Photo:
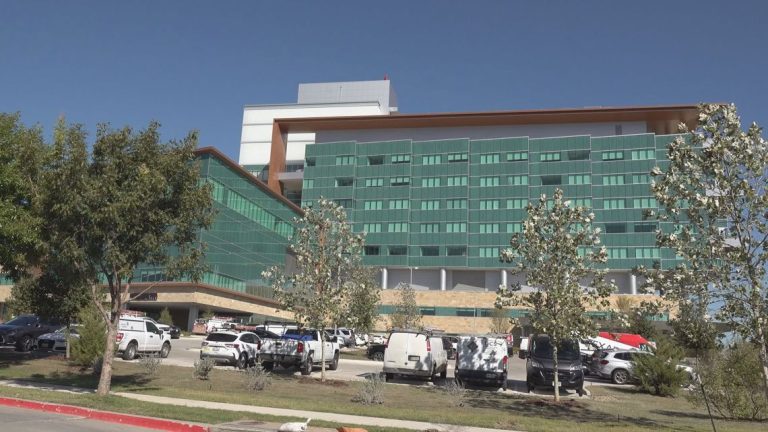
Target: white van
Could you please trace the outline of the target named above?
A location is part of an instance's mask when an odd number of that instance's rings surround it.
[[[405,330],[396,330],[390,334],[385,346],[383,370],[387,381],[391,380],[396,375],[404,375],[424,377],[434,380],[437,375],[444,379],[447,375],[447,354],[443,346],[442,337],[432,336],[431,333]]]
[[[117,350],[124,360],[131,360],[135,358],[138,353],[159,353],[160,357],[165,358],[169,355],[171,348],[171,338],[169,333],[164,332],[158,328],[154,320],[147,317],[125,316],[121,316],[117,333],[116,339],[118,346]]]
[[[507,389],[508,371],[508,346],[506,338],[502,336],[463,336],[459,338],[455,374],[457,381],[462,382],[493,384],[505,390]]]

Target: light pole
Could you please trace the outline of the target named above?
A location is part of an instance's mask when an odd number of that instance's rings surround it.
[[[417,270],[420,268],[418,267],[409,267],[410,273],[410,278],[409,287],[412,288],[413,282],[413,273],[414,269]]]

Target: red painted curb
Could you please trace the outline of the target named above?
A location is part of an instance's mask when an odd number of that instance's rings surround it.
[[[138,416],[91,409],[67,405],[39,402],[13,398],[0,397],[0,405],[71,415],[81,416],[86,418],[108,422],[142,427],[159,430],[173,432],[210,432],[207,426],[190,424],[176,421]]]

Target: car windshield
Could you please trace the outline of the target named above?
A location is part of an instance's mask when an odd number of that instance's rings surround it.
[[[35,321],[35,317],[29,316],[21,316],[16,318],[15,318],[7,322],[6,325],[10,325],[21,326],[30,325],[34,323]]]
[[[557,358],[565,360],[574,360],[580,358],[579,344],[575,341],[567,340],[569,341],[563,341],[559,344]],[[534,357],[545,358],[553,358],[553,348],[548,337],[539,337],[533,340],[533,346],[532,351]]]
[[[215,342],[232,342],[236,340],[237,339],[237,335],[222,333],[211,333],[206,339],[206,341]]]

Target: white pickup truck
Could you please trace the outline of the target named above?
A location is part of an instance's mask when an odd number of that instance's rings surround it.
[[[298,366],[302,375],[309,375],[315,365],[319,365],[321,361],[321,347],[320,332],[316,330],[298,329],[287,329],[280,339],[264,339],[259,356],[261,363],[265,370],[272,370],[278,364],[285,368]],[[329,370],[337,370],[339,361],[339,345],[335,337],[326,335],[325,348],[325,359]]]

